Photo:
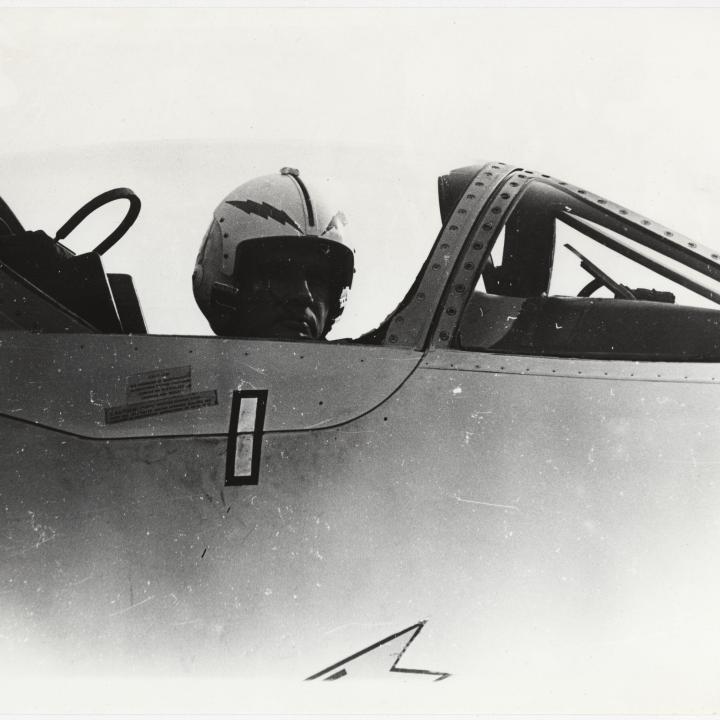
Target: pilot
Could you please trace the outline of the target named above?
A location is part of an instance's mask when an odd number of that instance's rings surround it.
[[[296,169],[285,167],[277,174],[255,178],[238,187],[220,203],[201,245],[193,275],[193,292],[198,305],[217,335],[285,339],[323,340],[343,310],[354,272],[354,251],[343,237],[342,229],[346,222],[342,212],[331,213],[316,193],[312,194]]]

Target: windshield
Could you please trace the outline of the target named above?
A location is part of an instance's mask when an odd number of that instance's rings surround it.
[[[650,220],[596,196],[578,197],[547,183],[535,181],[529,185],[498,232],[487,263],[461,319],[459,346],[464,348],[520,354],[612,359],[717,361],[720,356],[720,270],[716,264],[717,254],[667,229],[660,229]]]

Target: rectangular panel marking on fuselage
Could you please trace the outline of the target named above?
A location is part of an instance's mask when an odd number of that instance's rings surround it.
[[[226,473],[226,486],[241,485],[258,485],[260,462],[260,455],[268,390],[254,390],[252,391],[234,391],[232,403],[228,439]]]

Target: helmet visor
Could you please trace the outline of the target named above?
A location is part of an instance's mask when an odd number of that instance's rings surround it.
[[[310,236],[296,237],[261,238],[248,240],[237,247],[234,268],[234,279],[239,284],[262,281],[272,290],[272,285],[279,285],[293,280],[300,274],[307,280],[309,286],[324,284],[329,287],[338,288],[338,293],[344,287],[350,287],[352,281],[353,263],[352,251],[335,241]]]

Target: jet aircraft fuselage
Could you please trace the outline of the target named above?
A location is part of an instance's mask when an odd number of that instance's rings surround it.
[[[144,674],[351,681],[363,677],[473,682],[479,711],[531,712],[709,712],[719,706],[720,585],[713,571],[720,557],[720,324],[717,253],[581,188],[499,162],[457,170],[440,180],[443,227],[406,299],[376,331],[354,341],[334,343],[156,335],[142,333],[133,297],[113,279],[99,285],[106,308],[84,316],[82,301],[69,307],[3,260],[0,300],[2,562],[0,566],[0,658],[5,676],[33,671],[51,675]],[[554,291],[570,267],[583,278],[573,291]],[[651,288],[631,284],[650,273],[659,279]],[[637,275],[614,276],[623,263],[637,266]]]

